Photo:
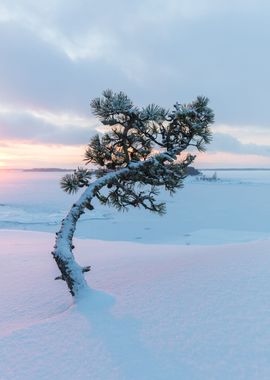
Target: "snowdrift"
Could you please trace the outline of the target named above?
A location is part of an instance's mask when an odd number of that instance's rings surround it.
[[[49,233],[9,231],[1,230],[0,235],[1,242],[0,311],[0,379],[9,380],[63,379],[120,380],[153,380],[270,379],[270,276],[270,240],[265,240],[252,243],[211,246],[161,245],[80,240],[75,240],[77,256],[81,265],[92,265],[92,271],[87,276],[90,287],[89,292],[76,306],[67,292],[64,281],[53,281],[58,273],[50,254],[54,236]]]

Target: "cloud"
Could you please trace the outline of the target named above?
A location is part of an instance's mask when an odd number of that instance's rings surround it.
[[[238,125],[220,124],[216,124],[213,129],[217,133],[221,133],[226,135],[230,135],[238,140],[243,144],[270,145],[270,138],[269,129],[270,129],[268,125],[263,126],[259,125]]]
[[[229,135],[221,133],[215,133],[214,135],[213,142],[206,148],[210,152],[223,152],[234,153],[244,155],[270,156],[270,145],[262,145],[251,143],[246,144],[242,143],[237,139]]]
[[[266,1],[238,0],[231,2],[223,0],[181,0],[169,0],[165,2],[160,0],[133,1],[117,0],[113,2],[103,1],[79,0],[75,2],[67,0],[49,0],[45,1],[23,0],[16,2],[2,0],[0,6],[0,48],[3,53],[0,62],[0,105],[11,105],[19,110],[16,114],[0,115],[1,135],[45,142],[70,142],[74,135],[74,142],[83,141],[87,134],[77,121],[66,120],[74,116],[86,120],[90,115],[89,101],[107,88],[126,91],[139,106],[154,102],[170,108],[176,101],[188,102],[199,94],[209,96],[218,124],[237,125],[239,132],[225,131],[245,145],[245,149],[254,149],[252,138],[257,130],[261,137],[260,144],[257,136],[256,144],[263,146],[264,134],[270,143],[268,101],[270,53],[267,48],[269,31],[270,3]],[[47,111],[47,117],[39,117],[31,111],[40,109]],[[65,121],[66,127],[57,124],[60,115],[69,115]],[[227,147],[242,150],[231,142],[227,141]],[[254,126],[247,130],[246,125]]]
[[[3,25],[0,25],[0,49],[6,53],[1,56],[0,65],[0,103],[5,104],[12,104],[19,107],[52,109],[52,111],[71,112],[90,116],[89,101],[107,87],[118,89],[120,83],[123,83],[123,75],[112,67],[103,62],[93,63],[84,61],[79,64],[71,61],[61,52],[53,46],[49,45],[27,30],[13,24]]]
[[[264,124],[268,122],[267,95],[269,86],[268,71],[270,57],[266,47],[269,28],[267,11],[270,9],[262,2],[261,14],[252,2],[247,2],[243,10],[243,2],[237,2],[233,7],[220,0],[217,8],[212,1],[204,1],[202,6],[189,7],[187,2],[160,2],[155,7],[151,0],[143,4],[136,2],[132,5],[126,5],[119,0],[113,6],[107,5],[106,15],[103,10],[107,2],[101,2],[93,8],[93,2],[65,3],[62,18],[56,17],[61,9],[61,2],[49,12],[49,20],[45,26],[40,22],[41,14],[37,12],[28,16],[36,22],[15,24],[18,29],[14,38],[14,50],[18,50],[17,37],[20,46],[30,47],[31,51],[24,51],[23,55],[29,58],[23,67],[25,57],[21,64],[28,78],[31,74],[27,68],[41,63],[42,68],[46,65],[44,74],[48,79],[49,89],[54,90],[50,80],[53,72],[59,77],[52,80],[60,87],[55,93],[62,94],[63,100],[58,96],[58,104],[69,103],[67,97],[70,91],[65,91],[68,83],[82,104],[87,90],[87,98],[93,94],[98,95],[100,91],[99,83],[104,83],[102,87],[123,88],[142,103],[154,101],[167,106],[178,100],[187,101],[202,93],[210,97],[219,122]],[[40,78],[34,78],[36,83],[40,83]],[[10,38],[7,33],[3,33],[6,39]],[[241,9],[241,23],[238,23]],[[26,26],[34,24],[32,29]],[[34,36],[36,41],[30,39]]]
[[[68,145],[87,144],[90,138],[97,131],[95,130],[100,124],[94,119],[88,119],[72,114],[64,114],[54,113],[42,110],[16,110],[7,107],[5,108],[0,108],[0,135],[2,140],[13,141],[11,140],[38,144],[36,143]]]
[[[68,168],[74,168],[78,166],[78,164],[84,164],[83,159],[83,150],[81,146],[53,145],[18,143],[10,141],[3,147],[1,147],[0,154],[0,167],[2,166],[8,168],[21,168],[44,167],[56,167],[56,166]]]
[[[207,153],[199,153],[196,158],[195,165],[198,168],[270,168],[270,157],[268,156],[254,155],[240,154],[224,152],[209,152]]]

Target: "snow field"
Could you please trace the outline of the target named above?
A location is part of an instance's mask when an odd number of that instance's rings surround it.
[[[269,316],[270,304],[269,268],[270,264],[270,240],[249,243],[213,246],[160,245],[82,240],[75,240],[75,251],[81,265],[92,265],[92,270],[87,277],[91,289],[77,305],[73,304],[63,281],[53,281],[58,271],[49,253],[53,245],[54,235],[45,233],[1,230],[0,235],[1,244],[0,309],[0,379],[9,380],[63,379],[120,380],[192,380],[227,379],[262,380],[270,378],[270,320]]]

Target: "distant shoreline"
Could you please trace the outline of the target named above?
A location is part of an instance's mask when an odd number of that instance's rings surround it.
[[[31,172],[71,172],[75,170],[75,169],[52,168],[37,168],[25,169],[19,168],[21,169],[15,168],[0,168],[0,172],[3,171],[10,171]],[[270,171],[270,168],[195,168],[196,170],[201,171]]]
[[[26,172],[69,172],[74,171],[74,169],[70,169],[54,168],[33,168],[31,169],[21,169],[21,171]]]
[[[19,168],[21,169],[15,168],[0,168],[0,173],[1,171],[4,172],[12,171],[23,172],[70,172],[74,171],[74,169],[70,169],[52,168],[41,168],[25,169]]]
[[[197,170],[202,171],[270,171],[270,168],[200,168]]]

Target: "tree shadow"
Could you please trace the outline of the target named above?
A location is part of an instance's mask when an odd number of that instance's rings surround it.
[[[165,369],[161,367],[159,358],[155,357],[146,346],[141,335],[141,323],[137,320],[130,316],[122,318],[117,318],[111,313],[111,309],[116,301],[111,295],[100,291],[89,289],[78,302],[77,307],[79,312],[88,320],[91,327],[91,333],[96,338],[101,340],[110,354],[115,366],[119,371],[122,379],[133,380],[148,380],[152,379],[159,380],[164,380],[168,378],[168,373]]]

